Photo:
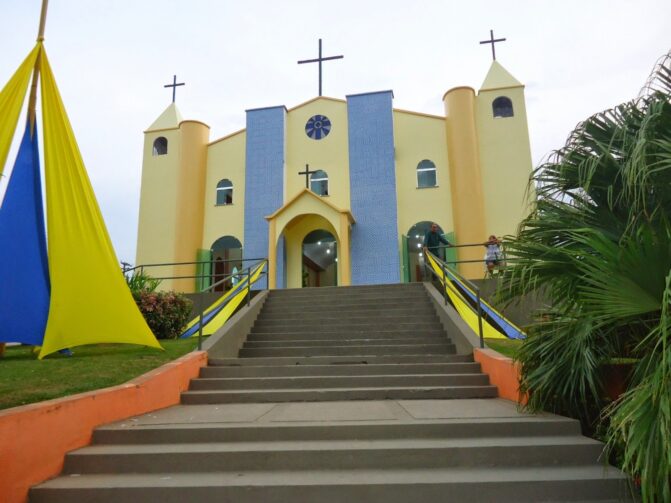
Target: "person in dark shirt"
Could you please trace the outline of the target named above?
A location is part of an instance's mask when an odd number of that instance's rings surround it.
[[[437,223],[432,223],[431,228],[425,235],[423,244],[425,253],[430,252],[440,259],[444,259],[443,248],[439,247],[442,245],[451,246],[448,240],[443,237],[439,232]]]

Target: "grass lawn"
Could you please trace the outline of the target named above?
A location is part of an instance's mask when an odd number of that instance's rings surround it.
[[[521,340],[513,339],[494,339],[488,338],[484,340],[487,347],[496,351],[504,355],[509,357],[514,358],[518,348],[521,346],[522,342]]]
[[[197,345],[197,337],[188,339],[166,340],[159,341],[166,351],[132,345],[110,344],[83,346],[73,348],[74,356],[68,357],[55,353],[40,361],[33,356],[29,346],[15,346],[6,348],[4,357],[0,358],[0,410],[12,407],[102,388],[123,383],[163,364],[179,357],[193,350]]]

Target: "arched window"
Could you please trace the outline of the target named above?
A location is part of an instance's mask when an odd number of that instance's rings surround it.
[[[431,161],[425,159],[420,162],[417,167],[417,184],[418,188],[436,187],[436,168],[435,164]]]
[[[312,174],[310,178],[310,189],[316,194],[320,196],[328,196],[328,176],[326,172],[322,170],[318,170]]]
[[[164,137],[157,137],[153,144],[153,156],[167,155],[168,151],[168,140]]]
[[[216,205],[229,205],[233,203],[233,185],[231,181],[227,179],[223,179],[217,184],[216,195]]]
[[[514,115],[512,102],[509,98],[504,96],[500,96],[495,99],[492,104],[493,111],[493,115],[495,118],[500,117],[502,118],[507,117],[511,117]]]

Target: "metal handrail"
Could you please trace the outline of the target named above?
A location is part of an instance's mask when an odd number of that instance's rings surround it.
[[[242,262],[255,260],[255,263],[237,272],[226,275],[221,279],[205,288],[195,291],[199,294],[205,293],[235,277],[240,278],[247,277],[242,281],[247,281],[247,295],[246,302],[249,307],[251,300],[251,271],[261,264],[263,264],[262,268],[266,268],[268,261],[267,257],[258,259],[245,259],[235,260],[217,261],[218,263],[225,262]],[[201,263],[210,263],[215,261],[197,261],[193,262],[160,263],[154,264],[145,264],[129,268],[124,266],[122,269],[124,275],[129,272],[139,270],[143,273],[143,267],[157,267],[173,265],[189,265]],[[198,298],[199,323],[198,340],[197,350],[202,350],[203,324],[203,320],[205,308],[202,294]],[[189,276],[179,276],[153,277],[151,278],[157,280],[178,279],[191,279],[196,278],[211,277],[212,275],[193,275]],[[268,272],[262,270],[260,276],[267,276]]]
[[[262,259],[255,259],[258,261],[255,264],[251,265],[237,273],[233,273],[224,278],[201,290],[197,293],[204,293],[210,291],[215,287],[221,284],[235,276],[241,277],[245,276],[244,271],[246,271],[247,291],[246,301],[248,308],[251,300],[251,270],[261,264],[263,264],[262,268],[266,267],[268,263],[267,257]],[[199,303],[199,320],[198,343],[198,350],[201,350],[202,346],[203,319],[205,307],[203,305],[203,297],[202,295],[198,297]],[[261,275],[267,276],[267,273],[262,270]],[[250,261],[254,259],[246,259]]]
[[[144,268],[155,267],[164,267],[178,265],[210,264],[211,265],[219,263],[222,264],[233,262],[238,263],[248,261],[254,261],[258,262],[265,259],[261,257],[259,258],[227,259],[223,260],[213,260],[182,262],[152,263],[148,264],[141,264],[136,266],[132,266],[126,262],[122,262],[122,270],[124,274],[139,269],[143,272]],[[167,279],[177,279],[177,277],[172,278],[164,278]]]
[[[458,248],[475,247],[486,246],[490,243],[484,242],[480,242],[482,243],[475,243],[447,245],[440,245],[437,247],[444,248]],[[496,244],[502,245],[506,242],[502,240],[501,240]]]
[[[482,246],[486,246],[488,243],[479,243],[475,244],[453,245],[439,245],[431,248],[436,249],[440,249],[444,250],[452,248],[469,247]],[[487,263],[486,257],[482,259],[454,260],[445,261],[450,264],[480,263]],[[501,246],[503,255],[502,262],[508,263],[509,262],[513,262],[516,260],[513,258],[508,258],[505,251],[502,246],[504,242],[499,240],[499,245]]]
[[[485,348],[483,327],[482,322],[482,308],[480,288],[476,284],[465,278],[448,266],[446,262],[435,256],[435,254],[431,254],[434,259],[441,265],[442,277],[439,277],[433,269],[427,266],[428,261],[424,261],[424,266],[432,275],[436,276],[444,287],[442,292],[446,306],[448,302],[446,288],[448,288],[460,298],[471,310],[477,314],[478,320],[478,327],[480,346],[483,350]],[[473,308],[468,300],[464,296],[464,295],[451,285],[447,280],[447,268],[449,268],[451,273],[461,281],[475,291],[476,297],[477,308]]]

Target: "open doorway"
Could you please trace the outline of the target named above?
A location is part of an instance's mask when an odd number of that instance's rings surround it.
[[[338,260],[337,247],[337,242],[332,233],[322,229],[310,232],[304,239],[302,245],[302,287],[337,286],[337,264]]]
[[[223,236],[214,242],[211,249],[213,265],[212,272],[212,284],[219,282],[231,274],[235,275],[236,272],[241,271],[242,267],[242,244],[238,239],[232,236]],[[213,291],[223,292],[231,288],[238,279],[234,276],[214,287]]]
[[[423,244],[425,235],[431,229],[432,221],[423,221],[415,224],[408,230],[407,237],[407,265],[409,273],[409,282],[420,282],[424,280],[424,273],[425,259],[423,251]],[[438,232],[443,236],[443,230],[439,225]]]

